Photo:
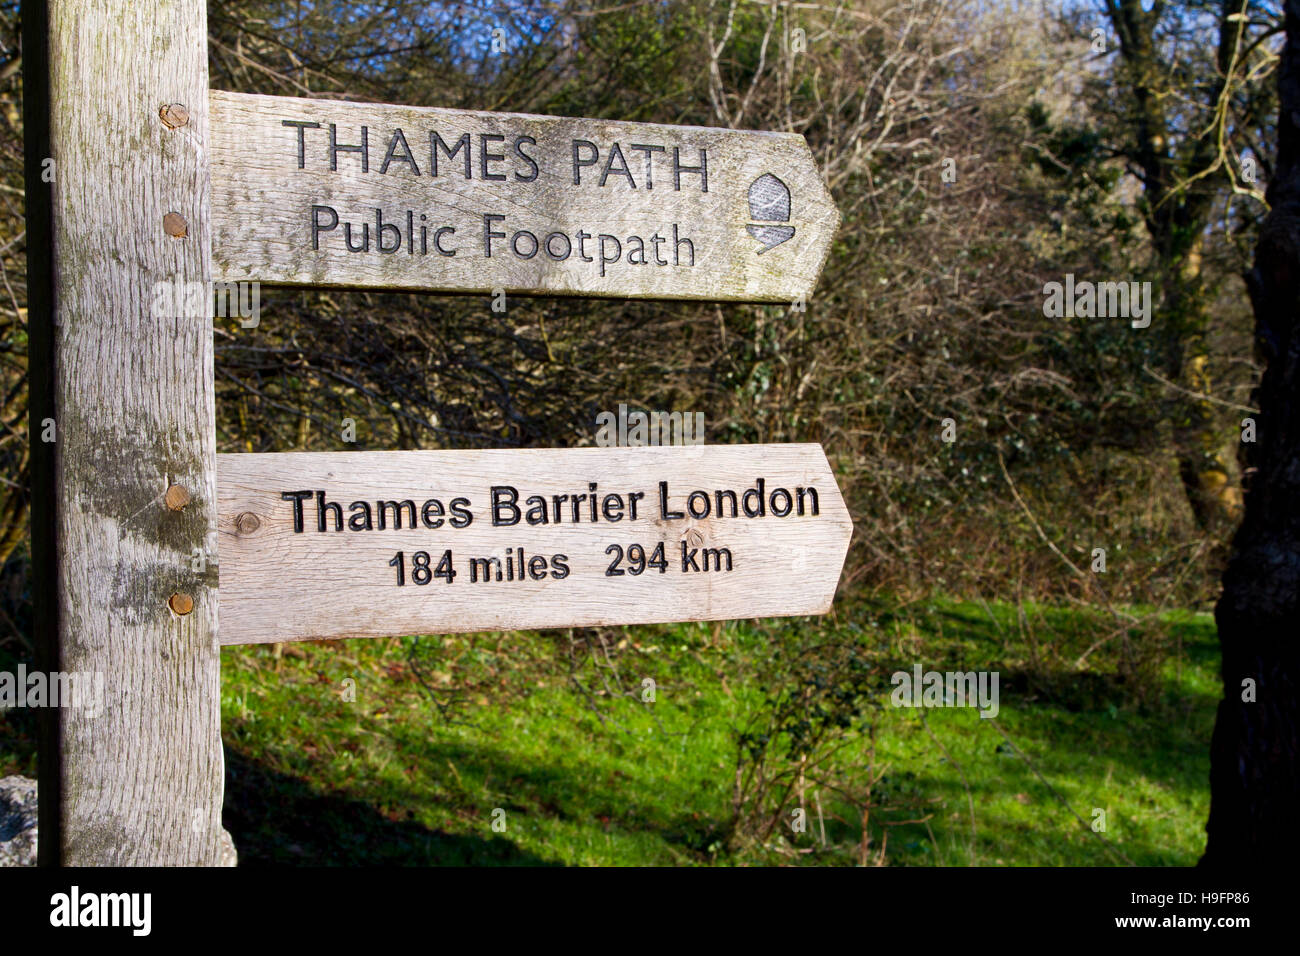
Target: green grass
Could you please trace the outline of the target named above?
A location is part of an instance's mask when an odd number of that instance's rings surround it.
[[[774,656],[794,638],[850,641],[880,669],[879,690],[831,763],[849,775],[871,771],[870,850],[892,865],[1191,865],[1201,855],[1208,804],[1208,747],[1218,689],[1216,636],[1209,614],[1153,613],[1079,657],[1115,629],[1111,616],[1090,610],[936,601],[905,608],[857,605],[823,619],[613,629],[615,673],[583,662],[571,676],[569,633],[511,634],[287,645],[279,658],[266,646],[223,650],[222,703],[228,774],[226,819],[244,863],[697,864],[773,863],[848,864],[857,861],[861,816],[827,788],[817,790],[823,813],[800,835],[781,825],[768,840],[738,853],[726,840],[737,763],[734,731],[765,706]],[[891,707],[887,674],[920,661],[925,669],[999,671],[1002,709],[986,721],[972,709]],[[657,681],[655,702],[640,700],[645,676]],[[1094,808],[1106,811],[1106,832],[1093,833]],[[344,679],[355,681],[356,702],[343,700]]]

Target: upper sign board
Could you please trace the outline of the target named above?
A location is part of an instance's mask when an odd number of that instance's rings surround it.
[[[218,510],[221,644],[330,638],[723,619],[826,613],[831,606],[853,527],[823,450],[817,444],[454,451],[271,453],[218,455]]]
[[[789,302],[811,296],[840,219],[802,135],[211,92],[210,107],[214,279],[298,285],[487,293],[494,292],[674,299]]]

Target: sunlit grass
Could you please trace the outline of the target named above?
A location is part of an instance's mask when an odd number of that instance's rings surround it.
[[[782,847],[808,850],[796,855],[758,848],[737,856],[725,846],[737,757],[732,733],[764,699],[754,667],[771,650],[768,621],[626,629],[614,659],[626,696],[609,695],[596,671],[581,671],[582,690],[569,679],[567,635],[509,634],[422,638],[412,654],[412,639],[288,646],[278,659],[268,647],[223,651],[223,729],[231,774],[226,819],[246,862],[562,864],[852,863],[860,832],[844,807],[828,793],[807,834],[786,833]],[[1208,802],[1208,746],[1217,692],[1217,646],[1211,617],[1177,612],[1150,619],[1078,658],[1116,626],[1101,613],[993,604],[939,601],[901,611],[863,606],[799,624],[864,646],[887,672],[921,662],[925,669],[997,670],[1001,681],[1001,712],[987,721],[970,708],[891,708],[885,683],[881,707],[863,716],[875,723],[876,802],[919,808],[888,827],[885,862],[916,865],[1191,865],[1201,853]],[[864,731],[835,759],[866,762],[869,751]],[[642,679],[656,680],[654,703],[642,701]],[[455,691],[462,699],[444,715],[432,700],[446,701]],[[347,678],[355,682],[356,702],[344,701]],[[1105,813],[1105,832],[1093,832],[1098,810]]]

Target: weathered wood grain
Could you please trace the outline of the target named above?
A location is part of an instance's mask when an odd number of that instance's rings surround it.
[[[38,41],[29,50],[29,116],[40,116],[28,162],[28,201],[33,219],[42,223],[28,257],[35,261],[32,304],[33,442],[42,436],[41,417],[55,419],[56,441],[42,445],[32,483],[38,488],[33,528],[43,661],[68,673],[101,676],[104,698],[95,705],[60,709],[42,750],[40,859],[67,865],[213,865],[220,859],[223,768],[219,720],[219,661],[215,563],[202,572],[191,569],[192,552],[215,544],[215,452],[212,330],[210,315],[154,314],[154,284],[178,278],[201,285],[203,305],[211,303],[206,5],[192,0],[51,0],[23,6],[29,37],[48,34],[48,60]],[[160,107],[184,103],[189,123],[170,129],[160,119]],[[174,511],[163,500],[173,484],[185,488],[189,502]],[[182,618],[168,608],[174,593],[190,597],[194,609]],[[184,221],[184,237],[169,236],[163,226],[169,213]],[[52,184],[38,176],[45,148],[54,162]]]
[[[215,277],[286,284],[489,293],[495,290],[573,295],[788,302],[812,294],[840,218],[802,135],[263,96],[213,91],[211,97]],[[388,253],[375,248],[381,228]],[[485,244],[485,229],[504,234]]]
[[[531,450],[274,453],[217,456],[222,644],[329,638],[740,618],[825,613],[831,605],[853,526],[822,449],[815,444]],[[372,512],[384,501],[412,501],[398,529],[388,508],[385,529],[352,530],[365,512],[351,503],[365,501]],[[518,524],[493,526],[492,486],[517,488]],[[427,551],[434,570],[449,549],[454,580],[434,577],[422,585],[413,580],[414,552]],[[631,574],[626,549],[635,542],[650,557],[662,542],[667,569]],[[438,500],[428,515],[436,522],[458,497],[472,519],[462,527],[426,527],[425,501]],[[696,519],[686,514],[687,495],[697,488],[709,492],[710,516]],[[764,480],[764,516],[745,517],[746,489],[756,489],[756,478]],[[554,495],[589,494],[592,481],[600,500],[592,522],[589,499],[580,499],[575,522],[572,497],[561,501],[557,523]],[[796,500],[787,517],[772,514],[772,493],[785,487]],[[548,524],[528,524],[528,497],[545,496]],[[281,495],[312,491],[303,505],[303,531],[294,530],[294,502]],[[734,489],[742,514],[732,518],[729,498],[718,515],[716,489]],[[624,548],[623,575],[608,575],[611,544]],[[658,504],[660,481],[668,481],[668,508],[687,517],[667,520]],[[472,558],[500,558],[502,581],[478,564]],[[704,549],[729,549],[731,572],[721,551],[703,571]],[[318,491],[324,491],[326,531],[318,531]],[[392,561],[401,550],[406,584],[399,586]],[[683,541],[696,568],[683,572]],[[554,555],[562,555],[568,574],[557,577]],[[329,503],[341,504],[342,532]],[[519,579],[518,548],[529,573]],[[633,521],[631,492],[641,492]],[[786,499],[776,495],[776,510],[786,509]]]

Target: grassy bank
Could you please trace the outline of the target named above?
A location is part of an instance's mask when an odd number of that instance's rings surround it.
[[[228,766],[227,819],[244,863],[706,864],[794,862],[941,865],[1191,865],[1200,854],[1208,802],[1208,746],[1217,695],[1217,643],[1209,614],[1132,612],[1137,624],[1092,611],[941,601],[901,608],[859,605],[824,619],[652,627],[605,631],[608,654],[590,632],[481,635],[229,649],[223,652],[223,724]],[[793,832],[785,816],[766,838],[740,845],[728,833],[738,758],[734,731],[762,713],[773,695],[773,656],[815,632],[820,640],[849,643],[879,674],[862,721],[847,729],[830,764],[870,786],[856,807],[828,786],[805,783],[805,832]],[[889,674],[919,662],[925,669],[998,671],[1000,713],[984,720],[972,709],[891,707]]]

